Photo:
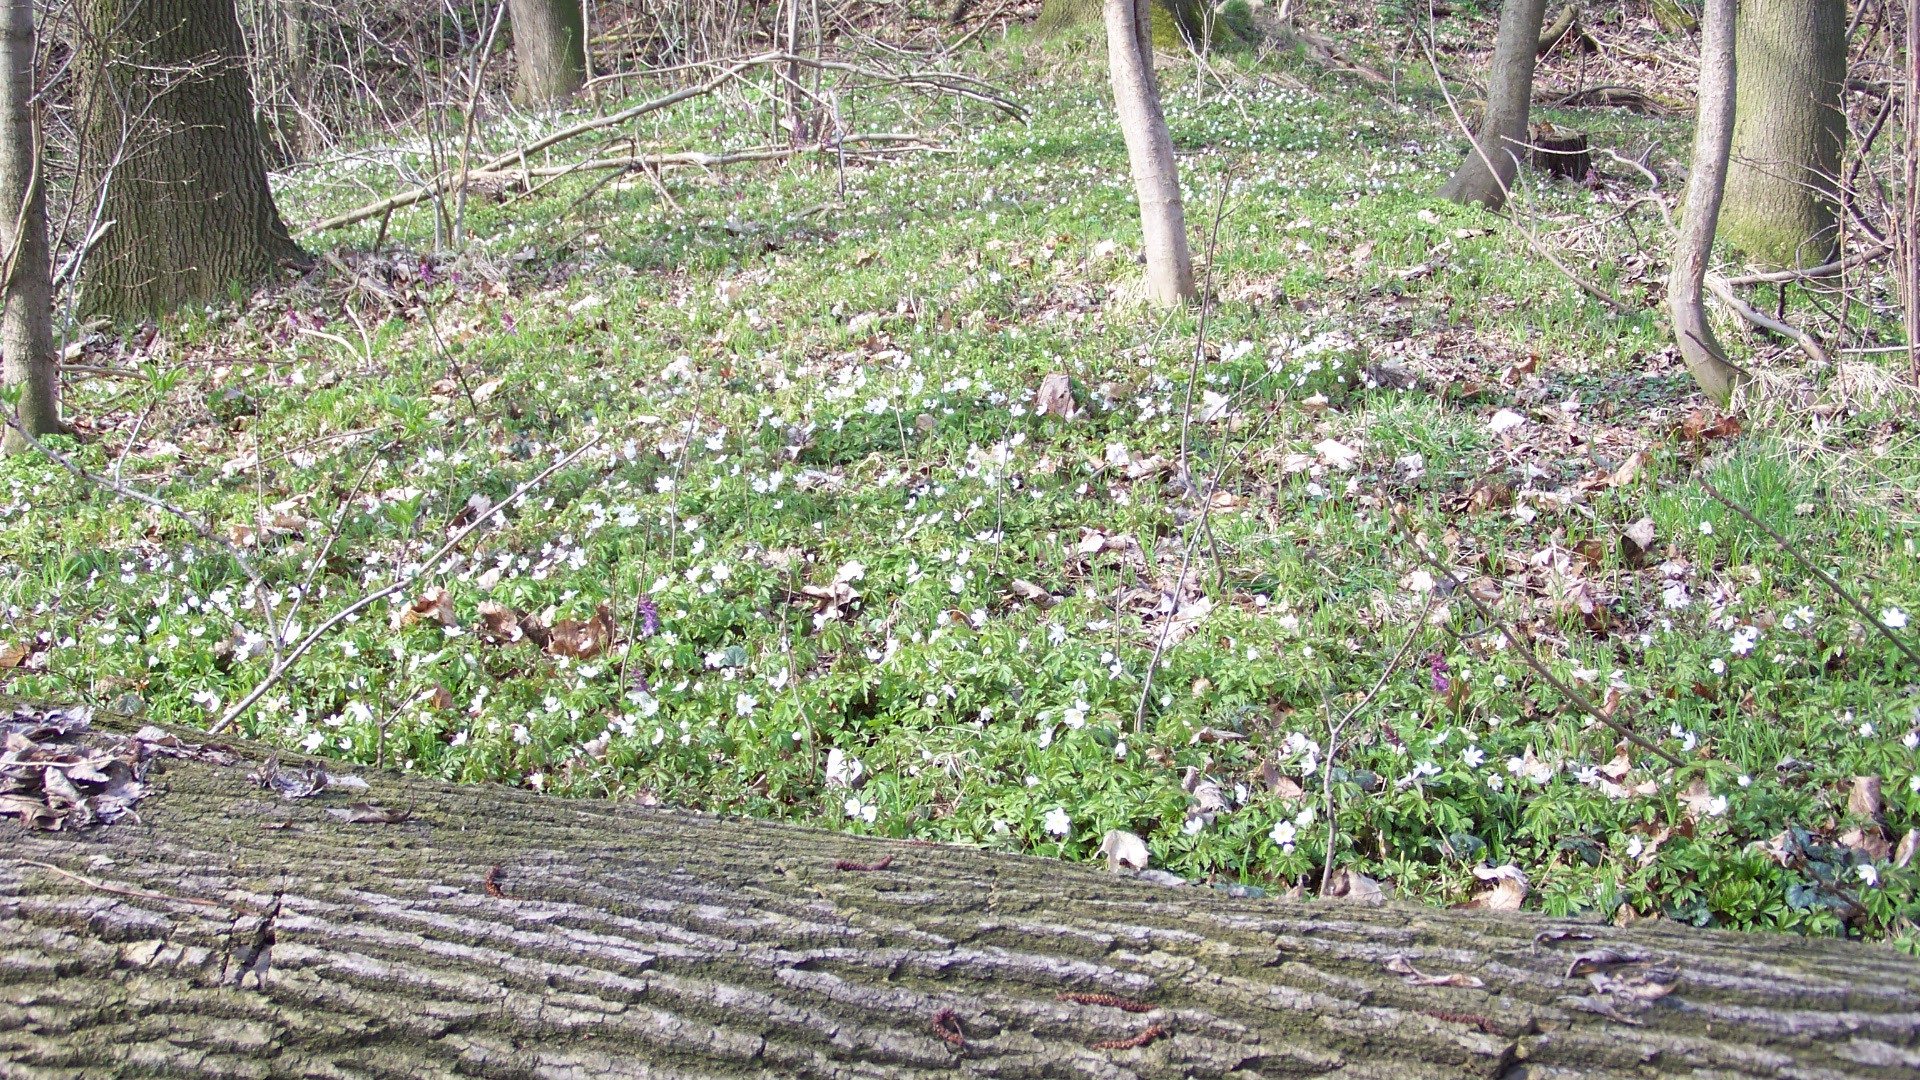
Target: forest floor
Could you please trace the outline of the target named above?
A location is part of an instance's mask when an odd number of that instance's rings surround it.
[[[1138,222],[1095,38],[1037,40],[1018,30],[954,59],[1027,109],[1025,124],[971,100],[849,91],[841,107],[854,131],[915,133],[930,150],[645,173],[575,175],[467,205],[465,251],[433,255],[447,227],[429,204],[305,240],[336,259],[297,283],[147,327],[96,332],[77,364],[138,375],[70,374],[78,461],[185,510],[207,533],[31,458],[0,461],[0,674],[5,690],[207,726],[268,675],[278,623],[289,645],[383,586],[401,590],[332,626],[236,727],[279,746],[438,776],[802,821],[850,831],[1091,859],[1110,829],[1144,837],[1155,868],[1218,887],[1318,890],[1324,859],[1405,898],[1920,941],[1920,868],[1897,865],[1920,815],[1920,673],[1866,620],[1696,482],[1703,475],[1832,573],[1896,634],[1920,607],[1920,456],[1901,354],[1858,354],[1823,368],[1727,322],[1719,330],[1770,391],[1735,417],[1715,415],[1678,364],[1660,315],[1665,227],[1690,129],[1686,119],[1610,109],[1553,113],[1660,175],[1660,203],[1639,171],[1601,155],[1587,185],[1527,173],[1510,218],[1433,199],[1464,145],[1419,49],[1368,53],[1385,86],[1282,49],[1163,59],[1164,92],[1210,304],[1167,314],[1141,303]],[[380,144],[276,178],[283,213],[297,225],[354,207],[434,169],[427,140]],[[644,119],[626,133],[652,149],[717,151],[765,144],[768,110],[712,95]],[[1862,277],[1852,298],[1855,326],[1897,341],[1898,304],[1885,277]],[[1488,24],[1442,20],[1441,66],[1475,71]],[[1527,653],[1654,748],[1631,745],[1531,669]],[[576,116],[487,122],[482,142],[497,152]],[[1625,305],[1617,316],[1534,252],[1527,234]],[[1542,86],[1573,82],[1580,59],[1554,57]],[[579,452],[517,503],[491,513],[519,485]],[[422,562],[477,520],[447,564]]]

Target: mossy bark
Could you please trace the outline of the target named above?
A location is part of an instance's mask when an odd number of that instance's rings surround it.
[[[1837,186],[1846,131],[1841,99],[1847,71],[1846,46],[1847,5],[1844,0],[1743,0],[1736,19],[1735,56],[1739,75],[1732,148],[1720,225],[1720,237],[1761,265],[1773,267],[1817,266],[1832,260],[1837,244]]]
[[[162,312],[183,303],[224,298],[230,285],[258,283],[284,264],[307,262],[281,221],[266,177],[263,152],[233,0],[83,0],[78,6],[85,29],[78,55],[83,191],[103,193],[101,220],[112,222],[87,257],[81,306],[89,312],[133,318]]]
[[[1200,43],[1206,35],[1208,26],[1203,0],[1153,0],[1153,44],[1158,49],[1179,50],[1188,42]],[[1103,0],[1045,0],[1035,25],[1040,33],[1049,34],[1080,26],[1094,27],[1102,24]]]
[[[371,790],[285,803],[247,782],[248,765],[171,764],[133,819],[81,834],[32,833],[0,821],[0,1074],[9,1077],[1232,1077],[1333,1076],[1390,1080],[1475,1077],[1910,1077],[1920,1062],[1920,964],[1887,948],[1785,936],[1743,936],[1651,923],[1625,930],[1545,916],[1231,898],[1208,888],[1161,888],[1054,861],[853,837],[834,833],[374,775]],[[1594,1013],[1595,986],[1568,971],[1575,955],[1604,950],[1678,972],[1675,988],[1628,1024]],[[367,797],[414,813],[400,825],[346,824],[326,810]],[[1149,1013],[1059,999],[1062,993],[1105,994],[1146,1003]],[[1459,978],[1468,985],[1424,985],[1405,971]],[[884,870],[836,869],[838,859],[872,865],[891,857]]]

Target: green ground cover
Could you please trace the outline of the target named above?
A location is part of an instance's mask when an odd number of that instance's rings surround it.
[[[370,591],[411,575],[446,539],[564,454],[592,448],[472,535],[457,559],[328,633],[238,726],[283,747],[430,774],[1086,859],[1112,828],[1144,836],[1156,866],[1207,885],[1316,889],[1335,817],[1333,862],[1423,903],[1465,903],[1488,888],[1474,869],[1515,865],[1530,879],[1529,908],[1920,942],[1920,875],[1888,850],[1920,822],[1920,672],[1770,542],[1688,479],[1697,468],[1830,569],[1891,626],[1920,611],[1913,401],[1865,359],[1815,373],[1764,341],[1739,348],[1780,390],[1734,426],[1711,426],[1657,320],[1660,218],[1629,169],[1592,188],[1528,179],[1520,217],[1575,267],[1643,313],[1614,317],[1536,256],[1510,222],[1430,198],[1460,152],[1432,80],[1413,68],[1392,92],[1246,50],[1165,71],[1170,118],[1202,252],[1220,211],[1201,363],[1199,310],[1161,314],[1138,303],[1137,228],[1122,147],[1087,39],[998,43],[965,59],[1031,111],[1025,125],[949,100],[870,96],[847,103],[854,130],[924,132],[941,152],[665,173],[663,182],[581,176],[469,209],[470,250],[437,257],[430,209],[399,214],[376,255],[377,220],[322,238],[357,268],[100,339],[94,359],[152,375],[70,383],[78,461],[174,502],[247,555],[257,586],[223,545],[35,458],[0,461],[0,646],[7,692],[137,709],[166,722],[207,725],[269,672],[275,622],[295,640]],[[279,178],[286,216],[311,221],[395,188],[393,163],[430,173],[427,149],[384,146]],[[1628,745],[1540,680],[1465,594],[1433,579],[1415,537],[1508,619],[1553,670],[1681,764]],[[737,101],[712,97],[648,120],[632,138],[669,149],[758,145]],[[1605,139],[1670,166],[1684,122],[1607,115]],[[1857,298],[1867,317],[1898,320],[1885,282]],[[1071,408],[1038,392],[1054,374],[1069,378]],[[486,132],[503,149],[532,121]]]

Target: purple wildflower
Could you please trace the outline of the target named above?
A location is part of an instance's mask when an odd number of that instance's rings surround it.
[[[660,623],[657,607],[650,597],[641,596],[637,603],[637,610],[641,619],[642,637],[650,637],[658,632]]]
[[[511,313],[501,312],[500,319],[503,327],[508,334],[513,335],[517,335],[516,321]]]
[[[1449,667],[1442,654],[1435,653],[1428,656],[1431,672],[1431,683],[1434,694],[1444,695],[1449,692],[1451,685],[1448,675]]]

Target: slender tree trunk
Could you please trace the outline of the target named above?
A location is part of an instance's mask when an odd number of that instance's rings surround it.
[[[321,143],[313,124],[312,80],[312,53],[310,22],[307,0],[277,0],[283,28],[289,91],[296,113],[290,129],[296,144],[292,149],[297,156],[304,157],[315,153]]]
[[[1837,185],[1846,130],[1841,98],[1846,76],[1846,0],[1742,0],[1736,21],[1735,52],[1739,75],[1731,155],[1721,216],[1721,236],[1760,264],[1778,267],[1815,266],[1832,260],[1837,243]]]
[[[1106,0],[1104,8],[1111,82],[1140,207],[1147,268],[1147,290],[1152,303],[1169,307],[1193,298],[1195,289],[1176,160],[1161,106],[1153,64],[1151,8],[1149,0]]]
[[[1884,946],[1642,923],[1626,930],[1579,920],[1325,902],[1236,899],[1206,887],[1162,888],[1048,860],[858,838],[842,834],[371,774],[372,789],[285,803],[247,780],[251,766],[155,761],[157,785],[132,818],[76,834],[33,832],[0,818],[0,1075],[11,1077],[416,1077],[569,1078],[1300,1077],[1405,1080],[1511,1077],[1911,1078],[1920,1037],[1920,965]],[[413,810],[401,824],[351,824],[328,813],[362,799]],[[1655,984],[1672,989],[1643,1009],[1632,994]]]
[[[509,0],[515,54],[518,67],[515,99],[525,105],[544,105],[567,99],[584,85],[586,68],[584,11],[579,0]]]
[[[1527,144],[1532,80],[1547,0],[1504,0],[1489,74],[1487,111],[1474,144],[1439,196],[1458,203],[1480,203],[1493,210],[1503,206]]]
[[[285,264],[307,262],[280,219],[269,185],[233,0],[82,0],[80,124],[86,170],[82,190],[106,188],[104,219],[114,222],[88,256],[82,307],[89,312],[120,316],[145,316],[186,303],[222,298],[234,283],[256,284]]]
[[[1737,78],[1734,44],[1735,0],[1706,0],[1701,21],[1701,60],[1695,138],[1691,171],[1668,284],[1668,302],[1676,343],[1687,367],[1707,396],[1724,408],[1748,375],[1729,362],[1707,323],[1701,292],[1712,250],[1727,173],[1734,119]]]
[[[1903,152],[1904,212],[1898,235],[1898,256],[1901,260],[1899,280],[1904,284],[1905,309],[1904,314],[1910,377],[1920,387],[1920,0],[1907,0],[1905,40],[1906,46],[1903,111],[1905,133]]]
[[[51,321],[51,275],[45,195],[35,118],[35,40],[33,0],[4,0],[0,25],[0,254],[0,285],[4,285],[4,310],[0,314],[0,352],[4,353],[5,384],[20,390],[14,421],[33,436],[61,432],[57,400],[57,371]],[[9,425],[0,441],[8,453],[19,453],[31,445]]]
[[[1154,21],[1154,41],[1160,48],[1174,50],[1184,48],[1183,39],[1197,45],[1201,43],[1205,28],[1204,0],[1150,0]],[[1035,26],[1042,34],[1058,32],[1072,26],[1091,25],[1102,19],[1103,0],[1044,0]]]

